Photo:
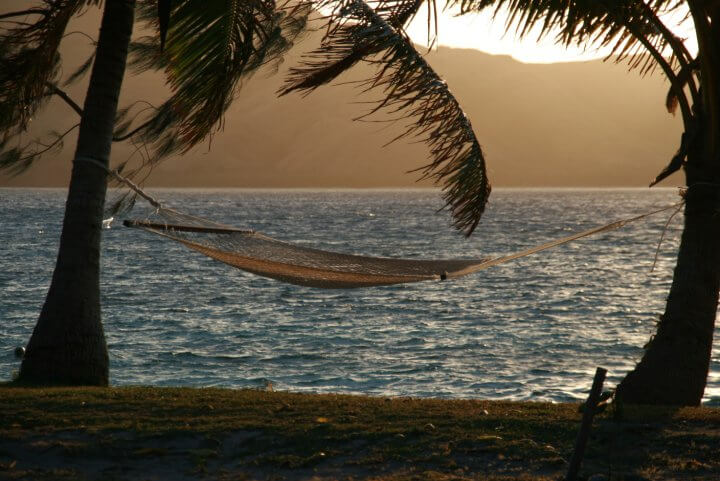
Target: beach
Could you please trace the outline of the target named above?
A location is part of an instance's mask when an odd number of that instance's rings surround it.
[[[113,388],[16,388],[0,387],[0,479],[95,480],[160,480],[207,479],[230,480],[533,480],[556,480],[565,474],[579,425],[578,403],[552,403],[376,397],[327,394],[318,395],[260,390],[131,387]],[[579,479],[599,474],[613,480],[720,480],[720,408],[658,408],[625,406],[619,415],[612,407],[596,417]]]

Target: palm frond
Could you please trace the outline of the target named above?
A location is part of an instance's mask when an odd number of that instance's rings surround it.
[[[12,12],[5,14],[0,22],[0,139],[0,169],[13,174],[18,174],[31,166],[34,161],[44,154],[58,149],[71,129],[62,134],[51,131],[49,140],[37,139],[23,145],[22,135],[39,109],[47,102],[52,94],[58,94],[67,101],[67,95],[57,88],[61,64],[58,49],[70,19],[81,12],[86,5],[96,4],[99,0],[37,0],[34,7],[24,12]]]
[[[60,74],[61,59],[58,50],[69,22],[73,16],[82,13],[85,6],[98,4],[100,0],[36,0],[31,8],[3,14],[0,18],[0,169],[15,176],[30,167],[34,161],[44,154],[55,151],[62,147],[64,139],[77,125],[73,126],[64,133],[50,132],[43,138],[38,138],[24,144],[23,134],[38,111],[54,94],[58,95],[76,110],[81,110],[57,85]]]
[[[157,36],[144,36],[130,42],[129,46],[128,67],[133,70],[139,72],[154,70],[162,70],[168,67],[168,57],[161,52],[159,42]]]
[[[238,90],[241,79],[263,67],[278,61],[292,45],[295,38],[304,28],[311,9],[309,3],[277,5],[274,0],[188,0],[173,4],[165,47],[161,53],[158,43],[159,38],[146,38],[132,46],[131,67],[139,70],[164,68],[172,94],[145,123],[147,127],[138,133],[138,138],[153,146],[156,159],[178,150],[186,151],[222,127],[222,117]],[[154,1],[140,2],[139,18],[157,29],[157,13]]]
[[[29,168],[31,164],[31,162],[27,160],[23,160],[23,151],[18,147],[5,148],[4,142],[0,142],[0,170],[5,172],[12,176],[21,174]]]
[[[694,75],[698,75],[700,66],[698,58],[684,66],[677,74],[677,83],[683,87],[688,86],[691,90],[695,90]],[[678,106],[679,102],[675,87],[672,84],[666,96],[666,107],[669,113],[674,115]],[[695,91],[694,96],[697,96],[697,91]]]
[[[408,120],[408,124],[400,137],[411,136],[420,138],[430,146],[430,162],[420,169],[423,178],[430,178],[443,187],[443,198],[454,219],[454,226],[469,236],[477,226],[490,194],[490,185],[487,179],[484,156],[470,123],[446,84],[415,49],[407,37],[361,0],[345,0],[336,11],[321,47],[307,55],[304,65],[291,70],[284,92],[295,90],[309,92],[326,82],[328,71],[349,59],[361,59],[377,67],[377,75],[359,84],[364,91],[379,90],[385,95],[367,115],[371,115],[381,110]]]
[[[675,115],[678,105],[678,98],[674,90],[671,86],[666,96],[665,106],[668,113]]]
[[[37,138],[23,145],[18,142],[13,146],[9,146],[11,138],[5,138],[0,141],[0,170],[12,176],[18,175],[24,172],[31,167],[35,160],[39,159],[42,155],[50,153],[57,153],[61,151],[64,145],[64,138],[79,126],[79,123],[72,126],[63,132],[52,131],[46,134],[45,138]]]
[[[542,37],[558,31],[557,40],[567,45],[574,44],[583,44],[589,41],[599,41],[601,46],[611,46],[615,52],[627,52],[642,48],[637,38],[627,31],[627,26],[631,25],[650,40],[659,50],[664,52],[671,48],[671,39],[665,37],[662,30],[664,26],[659,18],[659,14],[669,12],[679,7],[683,2],[676,0],[651,0],[647,2],[640,0],[448,0],[448,7],[459,7],[461,15],[491,9],[497,14],[504,11],[507,15],[507,29],[514,28],[521,37],[535,31]]]
[[[7,135],[13,135],[24,130],[37,111],[48,99],[44,94],[48,82],[54,83],[59,73],[60,60],[58,49],[68,23],[73,14],[85,3],[80,0],[43,0],[35,9],[31,17],[20,22],[14,22],[0,25],[0,131]]]
[[[315,62],[306,57],[305,62],[306,66],[311,64],[315,67],[312,74],[302,76],[294,83],[288,82],[284,88],[280,90],[279,95],[282,96],[296,90],[304,91],[306,94],[320,86],[329,83],[348,70],[361,60],[380,52],[384,48],[381,43],[367,41],[362,45],[357,45],[344,56],[333,53],[334,62],[329,62],[328,50],[319,53],[319,61]],[[380,0],[373,3],[375,13],[393,27],[395,31],[404,34],[404,27],[416,14],[425,0]],[[331,2],[325,2],[320,5],[328,7],[334,3],[335,10],[329,15],[323,18],[327,23],[328,36],[332,34],[335,26],[342,24],[344,11],[338,7],[343,3]]]
[[[692,102],[698,101],[696,78],[692,77],[684,82],[678,81],[678,72],[687,69],[693,58],[684,44],[661,19],[661,15],[674,11],[687,2],[676,0],[449,0],[449,5],[460,9],[461,14],[479,12],[487,9],[508,14],[506,28],[524,37],[534,31],[541,37],[556,33],[556,40],[565,45],[575,44],[582,46],[607,47],[611,50],[607,58],[614,58],[616,62],[626,61],[631,69],[637,69],[644,75],[659,67],[671,83],[675,98],[679,103],[686,126],[692,116],[689,102],[682,87],[688,86]]]
[[[147,122],[138,124],[138,118],[148,117],[147,113],[157,111],[156,107],[145,101],[136,101],[128,106],[119,108],[116,115],[115,126],[113,133],[113,142],[120,142],[129,139],[146,127]],[[145,105],[139,109],[133,108],[139,105]]]
[[[84,62],[65,79],[64,84],[66,87],[76,82],[87,74],[90,70],[94,62],[96,53],[94,49],[93,51]]]

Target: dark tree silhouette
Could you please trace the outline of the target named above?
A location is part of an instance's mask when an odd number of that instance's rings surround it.
[[[18,173],[30,166],[34,160],[58,144],[74,127],[47,145],[39,141],[21,144],[28,123],[52,95],[57,95],[71,106],[81,117],[57,261],[48,294],[24,356],[18,380],[19,384],[108,385],[108,356],[101,318],[99,281],[101,233],[112,141],[134,138],[156,146],[153,163],[172,151],[190,148],[213,133],[234,96],[239,78],[280,57],[292,44],[291,39],[302,30],[309,7],[278,7],[273,0],[253,0],[240,4],[227,0],[186,0],[172,11],[173,26],[168,29],[168,0],[137,0],[119,0],[105,0],[95,53],[69,80],[80,76],[92,66],[87,94],[82,108],[58,87],[60,64],[58,49],[70,19],[100,0],[37,0],[32,8],[0,14],[0,169]],[[127,120],[127,108],[118,113],[118,102],[130,47],[138,54],[137,66],[164,68],[174,95],[138,126]],[[164,31],[144,43],[131,44],[135,15],[156,28],[158,11]],[[168,35],[165,50],[159,47]]]
[[[665,102],[669,113],[680,111],[685,128],[677,154],[651,185],[683,168],[686,178],[685,223],[671,289],[664,313],[640,363],[617,387],[617,396],[626,402],[680,405],[698,405],[701,401],[708,375],[720,284],[720,249],[716,248],[720,235],[720,150],[720,2],[697,0],[449,0],[445,5],[455,13],[470,14],[490,9],[508,13],[507,29],[523,36],[539,30],[541,36],[556,35],[559,44],[612,47],[611,59],[629,62],[630,66],[644,74],[657,69],[669,80],[670,88]],[[440,11],[435,0],[379,0],[368,3],[359,0],[324,1],[320,4],[334,12],[329,16],[325,41],[292,76],[285,91],[310,91],[336,77],[360,60],[378,65],[378,77],[368,81],[364,88],[382,87],[387,97],[380,106],[412,104],[414,93],[426,91],[438,80],[432,75],[415,76],[411,91],[404,84],[408,77],[393,74],[402,68],[402,45],[409,42],[402,26],[425,4],[431,13]],[[685,44],[662,19],[669,13],[682,15],[686,13],[687,21],[693,23],[699,50],[697,56],[692,56]],[[485,200],[478,196],[460,207],[458,212],[470,214],[458,226],[472,232]],[[452,192],[465,192],[479,178],[466,175],[468,171],[459,169],[446,174],[454,180],[458,175],[462,179]],[[421,116],[433,115],[426,111],[416,112]]]
[[[173,95],[137,127],[126,121],[127,110],[114,115],[132,26],[133,0],[107,0],[89,89],[82,116],[60,250],[51,288],[23,363],[20,379],[27,382],[107,384],[107,355],[101,328],[98,285],[100,226],[113,126],[115,139],[133,137],[154,147],[153,161],[173,151],[184,151],[211,135],[235,95],[238,79],[281,55],[291,45],[287,39],[303,29],[308,3],[278,6],[272,1],[187,0],[176,5],[165,0],[138,0],[141,19],[156,21],[159,10],[161,33],[149,39],[131,44],[136,67],[166,70]],[[720,237],[720,62],[720,2],[701,0],[451,0],[446,5],[465,15],[489,9],[509,11],[508,30],[515,29],[522,37],[538,26],[542,35],[555,35],[562,44],[612,46],[612,57],[644,73],[657,69],[669,80],[670,88],[665,102],[669,112],[682,115],[684,131],[678,151],[653,184],[682,169],[686,177],[685,223],[671,290],[659,326],[640,363],[617,387],[617,396],[626,402],[696,406],[701,401],[708,374],[720,285],[720,250],[715,247]],[[412,46],[403,28],[423,6],[437,13],[436,0],[320,0],[313,5],[329,11],[324,42],[292,73],[284,92],[311,90],[330,81],[362,60],[378,66],[377,76],[362,84],[364,90],[378,89],[385,95],[374,110],[385,109],[412,120],[405,134],[420,136],[430,145],[432,157],[423,174],[443,184],[445,199],[458,227],[469,235],[476,227],[490,192],[483,156],[469,122],[443,82]],[[70,18],[95,0],[38,0],[36,7],[0,15],[0,22],[11,22],[0,41],[0,167],[15,172],[27,167],[43,151],[10,146],[50,93],[63,96],[57,87],[58,65],[57,49]],[[694,57],[663,19],[665,13],[684,10],[693,25],[699,51]],[[30,16],[33,20],[14,23],[21,16]]]

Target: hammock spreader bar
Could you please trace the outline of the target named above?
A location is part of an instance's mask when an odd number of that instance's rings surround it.
[[[277,240],[251,230],[238,229],[162,208],[158,213],[168,218],[168,222],[153,222],[137,220],[124,220],[124,226],[139,228],[179,242],[187,247],[227,264],[251,273],[289,283],[306,286],[325,288],[354,288],[456,278],[586,237],[620,228],[627,224],[660,212],[680,207],[676,204],[636,216],[606,224],[515,253],[493,258],[423,260],[361,256],[309,248]]]

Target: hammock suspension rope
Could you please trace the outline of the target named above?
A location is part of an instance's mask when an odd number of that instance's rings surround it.
[[[353,288],[458,278],[490,267],[533,254],[589,236],[614,230],[657,213],[680,208],[684,201],[635,216],[623,219],[564,237],[537,246],[504,256],[474,259],[447,259],[425,260],[362,256],[310,248],[277,240],[254,231],[235,228],[167,208],[127,178],[94,159],[79,157],[75,160],[89,162],[101,168],[127,186],[156,208],[152,220],[124,220],[125,226],[144,230],[176,241],[191,249],[217,260],[245,271],[289,283],[305,286],[327,288]]]

